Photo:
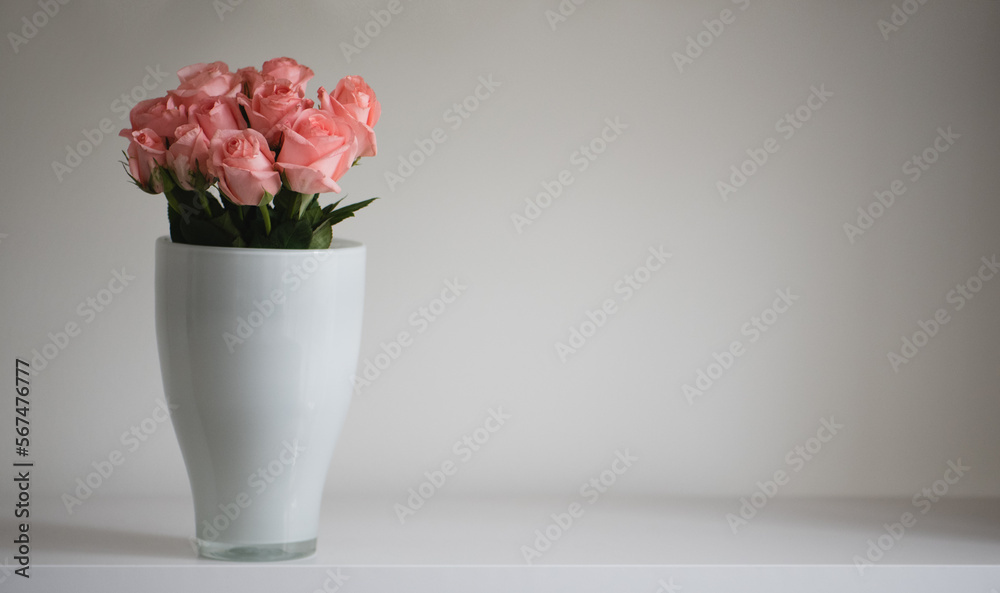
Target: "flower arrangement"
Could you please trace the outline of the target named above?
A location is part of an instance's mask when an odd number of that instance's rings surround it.
[[[376,154],[375,126],[382,110],[370,86],[359,76],[348,76],[340,80],[331,94],[320,86],[316,102],[305,98],[306,83],[315,75],[312,70],[287,57],[266,61],[260,70],[249,66],[232,73],[224,62],[194,64],[178,70],[179,86],[162,97],[141,101],[130,111],[130,126],[119,133],[130,140],[123,165],[134,183],[146,193],[166,195],[171,241],[182,243],[237,247],[313,249],[330,247],[333,226],[372,202],[376,197],[339,208],[341,200],[321,208],[318,204],[318,193],[340,192],[339,178],[359,160]],[[209,192],[215,186],[219,196]]]

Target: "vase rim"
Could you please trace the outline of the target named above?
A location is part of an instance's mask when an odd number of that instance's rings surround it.
[[[155,239],[157,246],[161,245],[168,246],[173,249],[182,249],[194,251],[206,251],[214,253],[251,254],[285,255],[326,252],[333,250],[362,249],[366,246],[361,242],[347,239],[333,238],[330,247],[319,249],[290,249],[268,248],[232,247],[202,245],[173,242],[166,234]]]

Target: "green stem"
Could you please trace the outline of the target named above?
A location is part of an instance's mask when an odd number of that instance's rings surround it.
[[[269,209],[266,203],[262,202],[259,208],[261,215],[263,219],[265,230],[265,234],[269,236],[271,229],[271,222],[269,213]]]
[[[209,201],[205,191],[201,190],[198,190],[198,194],[202,208],[207,216],[211,218],[212,213]]]

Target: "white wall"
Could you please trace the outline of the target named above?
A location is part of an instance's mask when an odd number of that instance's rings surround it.
[[[996,190],[1000,121],[997,111],[1000,4],[984,0],[929,1],[886,39],[876,23],[892,14],[893,2],[766,1],[587,2],[552,30],[545,15],[557,2],[410,1],[349,64],[341,49],[388,1],[269,3],[245,0],[220,19],[211,3],[68,1],[26,44],[2,49],[4,133],[0,254],[3,383],[13,385],[13,359],[41,348],[69,321],[83,330],[33,382],[32,455],[38,464],[35,492],[60,495],[122,444],[119,435],[151,415],[162,392],[153,330],[153,241],[167,231],[165,201],[130,187],[117,161],[126,142],[110,135],[59,181],[51,166],[105,117],[121,128],[119,96],[142,84],[148,67],[171,73],[192,62],[222,60],[236,68],[288,54],[317,71],[310,90],[356,72],[372,83],[384,108],[377,128],[380,154],[341,180],[351,199],[384,198],[334,231],[369,245],[368,288],[362,358],[372,358],[402,330],[417,338],[354,403],[331,469],[328,489],[398,496],[454,454],[451,446],[499,405],[513,417],[448,483],[450,493],[549,493],[569,496],[624,448],[639,458],[616,492],[739,497],[783,468],[793,475],[782,495],[914,495],[958,459],[973,468],[951,491],[955,495],[1000,495],[1000,338],[1000,278],[992,279],[960,310],[946,300],[948,292],[977,273],[981,257],[1000,254]],[[172,429],[164,424],[100,487],[98,495],[187,492],[188,484]],[[554,346],[606,299],[614,299],[619,311],[564,364]],[[688,403],[681,389],[736,339],[747,351],[704,395]],[[574,182],[520,234],[510,218],[566,168]],[[887,357],[941,307],[950,321],[896,373]],[[779,149],[726,201],[716,185],[770,136]],[[843,228],[898,178],[907,189],[864,234],[850,242]],[[404,182],[391,188],[384,177],[436,127],[448,137]],[[422,333],[409,319],[455,277],[469,289]],[[754,343],[740,328],[788,287],[799,299]],[[726,8],[734,19],[693,62],[680,69],[673,56]],[[77,308],[123,268],[136,279],[88,324]],[[660,246],[673,257],[628,301],[614,287]],[[570,158],[576,149],[600,135],[608,117],[628,126],[584,172]],[[959,137],[915,182],[902,167],[949,127]],[[804,465],[785,457],[830,418],[844,428]],[[451,106],[474,93],[482,76],[500,84],[456,130],[444,116]],[[806,101],[814,87],[832,93],[788,139],[774,124]],[[0,29],[18,34],[40,5],[21,0],[0,6]],[[0,441],[13,440],[11,403],[0,412]],[[157,96],[177,84],[173,74],[155,86]]]

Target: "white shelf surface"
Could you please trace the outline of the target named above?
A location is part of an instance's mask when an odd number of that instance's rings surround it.
[[[778,591],[812,582],[815,587],[788,590],[844,591],[937,590],[1000,592],[1000,499],[943,499],[922,513],[907,499],[774,499],[734,535],[725,515],[738,512],[739,502],[731,499],[656,499],[607,496],[590,505],[583,501],[583,515],[528,567],[521,546],[531,546],[541,531],[576,498],[448,498],[438,494],[401,525],[392,506],[399,500],[370,497],[328,497],[324,502],[317,555],[296,561],[250,565],[197,559],[191,543],[195,523],[190,498],[121,499],[93,497],[69,515],[58,500],[32,500],[30,580],[0,573],[0,591],[132,591],[137,578],[145,591],[199,590],[211,581],[242,584],[243,590],[267,590],[272,579],[276,587],[311,592],[335,587],[331,574],[350,575],[341,590],[387,590],[409,581],[408,590],[487,590],[506,582],[520,590],[575,590],[668,591],[672,578],[677,591],[724,590],[728,578],[744,591]],[[917,519],[871,568],[859,572],[854,562],[906,511]],[[15,524],[9,516],[0,521],[0,560],[13,564]],[[616,585],[610,589],[600,585],[606,578]]]

